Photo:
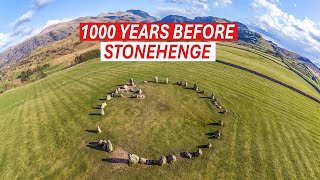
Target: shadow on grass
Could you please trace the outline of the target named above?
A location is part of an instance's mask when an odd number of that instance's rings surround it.
[[[196,146],[201,149],[205,148],[209,148],[208,147],[207,145],[198,145],[200,146]]]
[[[105,100],[106,100],[106,98],[100,98],[97,100],[102,100],[100,101]]]
[[[206,99],[210,99],[210,97],[202,96],[198,98]]]
[[[88,129],[84,131],[91,133],[95,133],[96,135],[97,131],[95,130],[90,130]]]
[[[102,114],[98,113],[89,113],[89,115],[94,116],[100,116]]]
[[[217,122],[213,122],[215,123],[208,123],[207,125],[219,126],[221,125]]]
[[[89,142],[91,143],[87,144],[87,148],[88,147],[95,150],[104,151],[103,148],[102,148],[98,146],[98,142]]]
[[[105,158],[107,159],[102,159],[102,161],[110,163],[123,164],[128,164],[128,159],[118,158]]]

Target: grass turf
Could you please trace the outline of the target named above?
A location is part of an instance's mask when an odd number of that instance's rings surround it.
[[[0,95],[0,142],[0,179],[20,178],[24,179],[39,178],[93,178],[97,179],[126,178],[178,178],[197,179],[201,178],[230,179],[261,179],[315,179],[320,178],[320,169],[319,164],[320,154],[319,125],[320,105],[282,86],[247,72],[217,63],[173,63],[110,63],[100,62],[96,59],[70,69],[54,74],[43,79]],[[117,100],[110,102],[105,117],[88,115],[96,111],[94,107],[100,102],[98,98],[113,90],[116,85],[126,82],[132,77],[137,80],[151,80],[154,75],[171,80],[185,80],[191,83],[197,83],[201,88],[214,92],[223,106],[231,110],[228,115],[222,115],[198,94],[191,90],[185,90],[178,86],[170,85],[141,85],[148,97],[144,100],[131,99],[127,101]],[[183,159],[172,165],[167,165],[163,167],[155,166],[147,169],[140,165],[131,167],[105,162],[112,155],[87,147],[88,143],[101,139],[111,139],[115,147],[129,153],[135,153],[142,156],[153,158],[183,150],[195,150],[196,146],[210,141],[214,148],[210,150],[204,150],[204,156],[196,159]],[[205,133],[214,130],[218,127],[206,126],[208,122],[219,121],[223,117],[226,126],[222,127],[222,138],[218,140],[207,139]],[[85,131],[94,129],[99,124],[103,132],[99,135]]]

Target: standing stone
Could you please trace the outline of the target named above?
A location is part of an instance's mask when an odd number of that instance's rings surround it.
[[[118,94],[119,92],[117,88],[115,91],[115,94]]]
[[[180,81],[180,85],[183,85],[183,83],[184,82]]]
[[[102,110],[103,109],[107,106],[106,102],[103,102],[101,105]]]
[[[98,142],[98,146],[101,147],[104,145],[104,140],[99,140]]]
[[[142,90],[140,88],[138,91],[139,96],[140,95],[142,94]]]
[[[189,86],[188,85],[188,82],[185,82],[185,87]]]
[[[140,158],[139,161],[140,164],[146,164],[147,160],[148,159],[142,158]]]
[[[139,157],[137,155],[133,154],[128,154],[128,161],[129,165],[137,164],[139,161]]]
[[[214,94],[213,92],[210,98],[212,99],[215,99]]]
[[[103,116],[105,115],[104,109],[102,107],[101,110],[100,114]]]
[[[126,89],[129,87],[127,85],[123,85],[123,88]]]
[[[112,152],[113,150],[113,146],[110,140],[107,140],[106,147],[106,151],[108,152]]]
[[[134,86],[134,82],[132,77],[129,81],[129,86]]]
[[[154,77],[154,82],[157,83],[159,82],[159,80],[157,76]]]
[[[201,149],[199,149],[195,152],[195,156],[198,157],[202,156],[202,154],[203,154]]]
[[[169,84],[169,80],[170,79],[166,78],[165,83],[168,84]]]
[[[106,100],[109,101],[112,99],[111,95],[107,95]]]
[[[176,160],[176,156],[172,155],[169,155],[167,158],[167,162],[170,163],[174,163]]]
[[[125,96],[122,94],[120,94],[120,97],[123,98]]]
[[[160,166],[161,166],[167,163],[167,158],[164,156],[162,156],[158,162]]]
[[[218,122],[219,127],[220,126],[223,126],[224,124],[222,120]]]
[[[97,126],[97,133],[101,133],[102,132],[99,126]]]
[[[212,145],[213,144],[209,143],[205,146],[208,148],[212,148]]]
[[[184,151],[183,153],[182,151],[182,156],[186,158],[191,158],[192,157],[191,153],[187,152],[189,151]]]
[[[198,85],[196,84],[195,83],[193,89],[197,91],[198,89]]]

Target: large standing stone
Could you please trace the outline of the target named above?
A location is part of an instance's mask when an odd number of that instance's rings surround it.
[[[169,80],[170,79],[166,78],[165,83],[168,84],[169,84]]]
[[[129,86],[134,86],[134,82],[132,77],[129,81]]]
[[[97,133],[101,133],[102,132],[99,126],[97,126]]]
[[[106,100],[109,101],[112,99],[111,95],[107,95]]]
[[[104,109],[102,107],[101,110],[100,114],[103,116],[105,115]]]
[[[198,85],[196,84],[194,84],[193,88],[194,90],[198,90]]]
[[[164,156],[162,156],[158,162],[160,166],[161,166],[167,163],[167,158]]]
[[[185,87],[189,86],[188,85],[188,82],[185,82]]]
[[[128,159],[129,165],[137,164],[139,161],[139,156],[138,156],[134,154],[128,154]]]
[[[174,163],[176,160],[176,156],[172,155],[168,155],[167,160],[168,163]]]
[[[108,152],[112,152],[113,150],[113,146],[110,140],[107,140],[106,147],[106,151]]]
[[[199,149],[195,152],[195,156],[198,157],[202,156],[202,154],[203,154],[201,149]]]
[[[157,76],[154,77],[154,82],[157,83],[159,82],[159,80]]]

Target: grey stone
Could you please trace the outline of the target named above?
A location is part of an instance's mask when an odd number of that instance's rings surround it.
[[[165,165],[167,162],[167,158],[164,156],[163,156],[159,159],[158,163],[160,166]]]
[[[213,92],[210,98],[212,99],[215,99],[214,94]]]
[[[126,85],[124,85],[123,88],[126,89],[129,87]]]
[[[169,80],[170,79],[166,78],[165,83],[168,84],[169,84]]]
[[[106,102],[103,102],[101,105],[102,110],[103,109],[107,106]]]
[[[99,140],[98,142],[98,146],[101,147],[104,145],[104,140]]]
[[[159,82],[159,79],[156,75],[154,78],[154,82],[157,83]]]
[[[104,109],[102,107],[101,110],[100,114],[103,116],[105,115]]]
[[[140,158],[138,158],[140,157],[134,154],[128,154],[128,161],[129,165],[137,164],[138,163]]]
[[[109,101],[112,99],[111,95],[107,95],[106,100]]]
[[[129,86],[134,86],[134,82],[132,77],[129,81]]]
[[[193,90],[198,90],[198,86],[199,85],[195,84],[194,83]]]
[[[113,150],[113,146],[110,140],[107,140],[106,145],[106,151],[108,152],[112,152]]]
[[[195,152],[195,156],[198,157],[202,156],[202,154],[203,154],[201,149],[199,149]]]
[[[142,164],[146,164],[147,160],[148,159],[143,158],[139,158],[139,163]]]
[[[167,160],[168,163],[173,163],[177,160],[176,156],[172,155],[168,155]]]
[[[182,153],[183,157],[187,158],[191,158],[192,157],[191,153],[187,152],[189,151],[185,151],[183,152]]]
[[[189,86],[188,85],[188,82],[185,82],[185,87]]]
[[[99,126],[97,126],[97,133],[101,133],[102,132]]]
[[[140,95],[142,94],[142,90],[140,88],[137,93]]]
[[[212,145],[213,144],[209,143],[205,146],[208,148],[212,148]]]

